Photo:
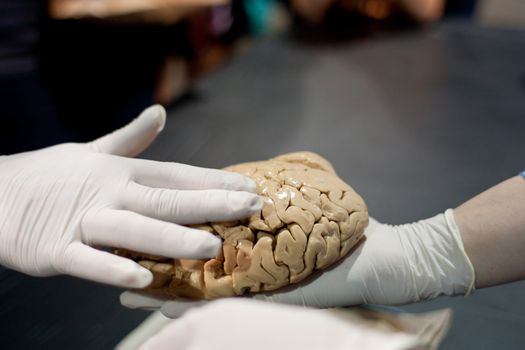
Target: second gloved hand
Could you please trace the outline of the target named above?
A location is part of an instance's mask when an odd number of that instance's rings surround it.
[[[176,258],[208,258],[216,255],[220,247],[220,240],[208,233],[179,225],[221,220],[232,220],[248,216],[261,209],[262,200],[254,194],[256,184],[241,175],[218,170],[199,168],[181,164],[160,162],[129,158],[141,153],[155,138],[165,124],[165,110],[160,106],[154,106],[147,109],[129,125],[95,141],[84,144],[63,144],[36,151],[0,157],[0,264],[34,276],[49,276],[59,274],[67,274],[100,282],[131,288],[146,287],[152,280],[151,273],[132,261],[95,248],[92,246],[120,247],[152,254]]]
[[[361,304],[399,305],[432,299],[440,295],[465,295],[473,291],[475,279],[474,269],[464,250],[462,240],[453,216],[453,212],[450,208],[444,213],[428,219],[409,224],[394,226],[380,223],[372,218],[365,232],[366,241],[340,264],[298,287],[279,293],[256,295],[256,298],[283,303],[323,307],[330,307]]]
[[[373,304],[396,305],[416,302],[434,298],[440,295],[450,295],[467,294],[472,291],[474,284],[474,270],[464,250],[461,236],[454,219],[452,210],[447,210],[444,214],[409,224],[394,226],[380,223],[372,218],[365,232],[366,239],[357,249],[335,266],[298,284],[266,294],[254,294],[252,298],[281,303],[325,308],[361,304]],[[160,309],[167,317],[178,317],[187,309],[205,303],[201,301],[179,300],[165,301],[132,292],[126,292],[121,295],[121,301],[125,306],[136,308]]]

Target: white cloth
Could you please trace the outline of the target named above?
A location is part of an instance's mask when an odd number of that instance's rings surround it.
[[[209,304],[199,309],[193,309],[180,318],[169,324],[158,333],[145,342],[139,350],[198,350],[202,349],[257,350],[280,349],[293,350],[328,349],[339,350],[348,349],[373,350],[424,349],[415,337],[399,332],[389,333],[371,329],[324,310],[313,310],[284,305],[272,305],[247,299],[223,299]]]
[[[153,141],[165,124],[165,110],[160,106],[153,106],[146,110],[129,125],[97,140],[84,144],[63,144],[36,151],[0,157],[0,264],[34,276],[45,276],[67,274],[100,282],[132,288],[146,287],[152,280],[152,273],[130,260],[96,249],[90,246],[121,247],[176,258],[207,258],[216,255],[221,245],[220,240],[208,233],[178,225],[211,221],[236,219],[250,215],[261,208],[262,200],[254,194],[256,184],[241,175],[218,170],[198,168],[186,165],[127,158],[139,154]]]

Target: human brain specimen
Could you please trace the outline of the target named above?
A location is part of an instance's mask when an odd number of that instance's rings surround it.
[[[237,172],[253,179],[257,185],[257,192],[265,200],[261,211],[247,219],[233,222],[219,222],[193,226],[219,236],[223,242],[222,251],[217,257],[207,260],[196,260],[170,259],[117,249],[117,253],[133,259],[153,273],[154,277],[152,284],[146,288],[146,292],[172,297],[204,298],[209,299],[243,294],[247,292],[271,291],[287,285],[299,282],[317,270],[324,269],[345,256],[362,240],[364,230],[368,223],[368,212],[365,202],[353,189],[338,177],[330,163],[319,155],[309,152],[298,152],[280,156],[266,161],[252,162],[229,166],[225,170]]]

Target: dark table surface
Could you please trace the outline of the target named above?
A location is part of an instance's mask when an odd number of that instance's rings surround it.
[[[286,35],[264,39],[234,59],[231,64],[201,80],[190,97],[170,110],[167,126],[156,142],[143,156],[152,159],[183,162],[206,167],[219,167],[238,162],[262,159],[290,151],[309,150],[320,153],[332,162],[341,177],[353,186],[367,201],[371,215],[383,222],[402,223],[428,217],[455,206],[484,189],[525,169],[525,32],[483,28],[470,23],[449,22],[423,30],[407,30],[379,35],[366,39],[317,44],[294,41]],[[47,348],[104,349],[112,347],[148,315],[144,312],[127,310],[118,305],[119,290],[65,277],[46,279],[30,278],[0,269],[0,348]],[[442,349],[525,349],[525,283],[521,282],[478,291],[469,298],[440,298],[435,301],[402,307],[412,313],[452,306],[455,312],[454,323]]]

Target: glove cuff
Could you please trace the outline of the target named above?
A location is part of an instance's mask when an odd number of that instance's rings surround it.
[[[470,280],[468,287],[464,295],[467,296],[473,293],[475,289],[475,271],[473,265],[470,260],[464,248],[463,242],[461,237],[459,229],[455,221],[453,213],[453,209],[447,209],[444,214],[445,218],[451,234],[456,243],[457,247],[458,258],[463,261],[463,269],[466,270],[468,280]]]
[[[465,252],[461,237],[453,216],[453,212],[450,208],[444,213],[410,224],[394,227],[394,229],[404,233],[398,235],[404,248],[411,273],[412,289],[416,293],[411,299],[415,301],[432,299],[440,295],[468,295],[473,292],[475,277],[473,266]]]

